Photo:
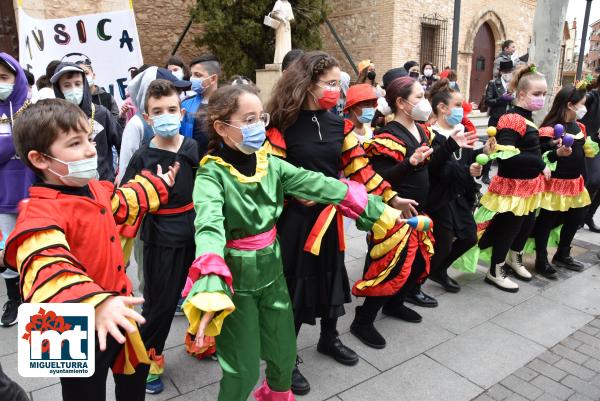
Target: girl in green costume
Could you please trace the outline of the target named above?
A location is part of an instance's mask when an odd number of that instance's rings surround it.
[[[188,332],[195,337],[197,347],[203,347],[204,335],[216,336],[217,353],[223,372],[219,396],[220,401],[245,401],[258,380],[260,359],[267,361],[266,380],[254,393],[256,400],[295,400],[289,388],[296,357],[295,333],[291,305],[284,277],[275,224],[283,209],[284,196],[288,195],[322,203],[339,205],[346,216],[356,219],[359,228],[381,237],[397,223],[403,225],[399,212],[385,205],[379,197],[367,194],[363,186],[355,182],[341,181],[295,167],[285,161],[270,156],[262,145],[269,116],[264,110],[254,87],[246,85],[221,87],[211,98],[208,109],[208,125],[211,135],[209,154],[201,161],[193,194],[196,213],[196,259],[191,267],[183,294],[186,298],[183,309],[190,323]]]

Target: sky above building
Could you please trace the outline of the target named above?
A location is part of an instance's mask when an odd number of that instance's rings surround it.
[[[569,4],[567,12],[567,21],[571,24],[574,19],[577,18],[577,35],[576,52],[579,53],[579,47],[580,45],[586,6],[587,0],[569,0]],[[590,13],[589,24],[591,24],[600,19],[600,0],[593,0]],[[589,41],[587,39],[585,52],[589,52]],[[590,29],[589,26],[587,35],[589,39]]]

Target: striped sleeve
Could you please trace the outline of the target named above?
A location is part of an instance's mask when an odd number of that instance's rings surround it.
[[[112,211],[117,224],[133,225],[137,223],[142,216],[147,212],[154,213],[162,206],[168,204],[168,188],[165,182],[159,177],[145,170],[139,175],[137,175],[131,180],[122,186],[116,189],[111,200]]]
[[[382,196],[385,202],[389,202],[396,194],[392,189],[390,184],[374,171],[370,164],[369,159],[365,151],[355,135],[351,131],[345,135],[342,150],[342,163],[344,176],[352,180],[363,184],[369,194]]]
[[[269,153],[281,158],[285,159],[287,155],[287,151],[285,141],[281,132],[276,128],[270,128],[266,133],[266,140],[264,145]]]
[[[511,114],[505,114],[501,116],[498,122],[497,127],[497,131],[507,130],[511,130],[517,133],[521,136],[525,136],[527,125],[525,118],[517,114],[513,113]]]
[[[401,161],[404,160],[406,153],[406,147],[403,142],[390,133],[384,132],[376,135],[372,140],[365,142],[365,151],[368,156],[385,156],[393,159],[397,161]]]
[[[16,267],[20,275],[20,286],[24,302],[37,303],[87,302],[96,307],[114,293],[105,290],[91,279],[86,273],[85,269],[70,252],[64,232],[52,228],[43,230],[25,233],[12,239],[7,248],[17,248],[12,252],[14,256],[10,262]]]

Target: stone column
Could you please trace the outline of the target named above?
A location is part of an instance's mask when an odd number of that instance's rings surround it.
[[[534,26],[532,44],[530,50],[530,62],[533,62],[537,67],[538,71],[544,74],[546,78],[548,86],[548,94],[545,108],[536,114],[536,120],[541,120],[547,113],[551,105],[554,95],[559,88],[555,86],[556,78],[558,71],[562,40],[563,26],[566,16],[568,2],[561,0],[538,0],[534,20]]]

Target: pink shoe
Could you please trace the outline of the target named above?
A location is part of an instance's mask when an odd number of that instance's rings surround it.
[[[269,388],[266,379],[261,386],[253,393],[254,398],[258,401],[294,401],[296,400],[291,390],[280,392],[274,391]]]

